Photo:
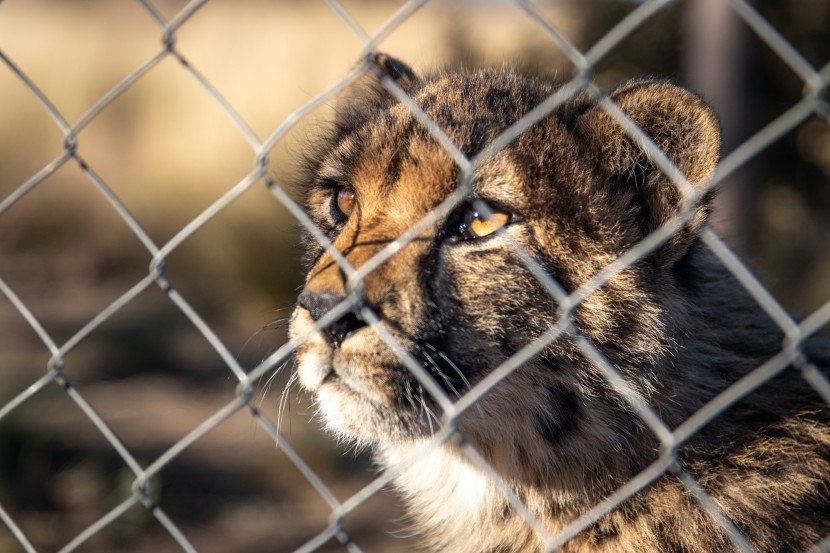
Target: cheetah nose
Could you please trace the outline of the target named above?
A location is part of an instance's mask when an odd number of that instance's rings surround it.
[[[303,291],[298,298],[298,304],[307,310],[315,322],[319,320],[346,298],[339,294],[331,292],[318,293]],[[323,329],[322,333],[332,347],[337,347],[350,334],[366,326],[365,322],[354,313],[349,311]]]

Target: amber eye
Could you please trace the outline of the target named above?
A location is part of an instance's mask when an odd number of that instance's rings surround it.
[[[338,187],[334,193],[334,203],[337,210],[344,218],[348,218],[354,210],[356,205],[356,197],[354,192],[344,187]]]
[[[504,227],[510,222],[511,218],[510,214],[495,207],[489,206],[480,201],[477,201],[462,213],[458,229],[460,236],[465,239],[474,239],[483,238],[492,234]]]

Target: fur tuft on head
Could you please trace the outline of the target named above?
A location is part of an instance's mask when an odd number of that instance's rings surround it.
[[[407,93],[411,94],[419,83],[419,79],[410,67],[397,59],[382,53],[370,53],[364,59],[361,66],[365,68],[364,73],[341,93],[337,100],[335,112],[335,127],[340,135],[346,134],[361,127],[373,116],[378,113],[378,107],[391,104],[395,101],[394,97],[384,85],[384,80],[393,83]]]

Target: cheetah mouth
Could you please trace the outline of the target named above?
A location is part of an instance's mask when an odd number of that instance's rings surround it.
[[[371,404],[384,405],[390,403],[387,394],[382,393],[374,383],[360,374],[360,367],[355,364],[347,363],[332,364],[328,372],[324,377],[320,385],[320,389],[326,388],[330,390],[345,394],[348,396],[368,400]]]
[[[413,408],[412,401],[402,402],[398,396],[397,401],[390,402],[388,397],[377,394],[374,384],[378,381],[393,382],[406,394],[414,395],[419,409],[423,407],[421,403],[426,402],[433,408],[435,402],[431,394],[425,391],[424,379],[428,378],[451,401],[458,399],[472,387],[468,378],[469,371],[460,364],[436,341],[406,338],[403,350],[406,357],[382,340],[369,346],[364,345],[356,351],[349,347],[356,341],[350,336],[337,346],[328,346],[328,366],[320,384],[337,387],[379,404],[395,403],[405,409],[404,402]],[[367,358],[379,351],[384,351],[384,359],[374,366]]]
[[[451,402],[462,396],[470,387],[465,371],[439,341],[402,333],[400,327],[393,325],[384,328],[395,339],[395,344],[388,343],[386,333],[368,325],[344,334],[341,340],[335,343],[321,331],[311,330],[314,322],[304,309],[299,309],[295,314],[291,330],[297,345],[296,358],[300,385],[313,395],[326,426],[342,436],[373,441],[388,441],[391,435],[401,439],[429,435],[439,421],[442,401],[434,396],[442,392]],[[436,385],[430,386],[427,379]]]

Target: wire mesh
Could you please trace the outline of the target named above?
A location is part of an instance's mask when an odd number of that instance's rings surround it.
[[[0,405],[1,426],[28,403],[56,387],[95,428],[130,477],[130,492],[59,548],[60,553],[83,550],[86,544],[137,506],[146,510],[183,552],[199,551],[192,538],[154,496],[154,480],[203,438],[241,412],[266,434],[329,509],[326,526],[293,551],[314,552],[335,541],[348,551],[363,551],[345,528],[346,517],[374,497],[423,452],[416,452],[397,469],[387,470],[342,501],[259,404],[255,390],[259,381],[290,360],[294,347],[287,341],[260,362],[247,367],[194,303],[167,274],[168,260],[198,233],[255,187],[267,188],[271,197],[330,254],[348,277],[351,291],[347,299],[315,324],[322,329],[361,303],[361,281],[464,200],[476,169],[576,93],[586,91],[638,142],[651,162],[680,189],[686,208],[573,292],[568,293],[518,244],[512,245],[528,270],[537,278],[559,306],[558,323],[490,373],[458,399],[449,397],[384,327],[371,307],[363,305],[360,313],[397,354],[443,412],[427,449],[454,440],[471,462],[492,479],[514,509],[522,514],[552,552],[661,476],[672,471],[741,552],[755,550],[694,477],[677,464],[677,448],[732,405],[793,364],[820,395],[830,400],[830,383],[802,351],[803,341],[830,323],[830,301],[799,322],[794,319],[744,263],[712,230],[703,230],[702,242],[726,266],[785,335],[779,353],[727,388],[676,428],[670,429],[589,340],[577,334],[571,318],[575,308],[618,273],[659,247],[689,220],[697,194],[668,156],[603,94],[591,75],[602,61],[670,4],[669,0],[648,0],[640,3],[589,48],[580,50],[534,2],[516,1],[513,7],[540,28],[574,67],[573,77],[471,159],[467,157],[395,82],[385,77],[382,84],[408,109],[455,161],[459,169],[458,188],[435,210],[364,264],[353,268],[322,233],[280,179],[269,171],[270,156],[297,124],[373,67],[367,60],[340,76],[262,137],[199,68],[180,39],[210,1],[192,1],[169,17],[149,0],[135,2],[154,21],[157,46],[150,56],[98,98],[76,119],[63,114],[14,56],[0,49],[0,62],[47,115],[62,137],[60,151],[0,200],[0,219],[66,166],[78,168],[115,217],[128,228],[150,259],[147,272],[66,338],[48,329],[1,273],[0,289],[15,315],[15,325],[31,328],[48,358],[43,372]],[[568,335],[661,442],[661,456],[638,475],[559,533],[551,535],[456,428],[459,418],[502,381],[560,337]],[[244,176],[164,240],[156,238],[96,168],[99,163],[82,155],[85,131],[123,95],[133,93],[149,76],[171,61],[219,108],[254,157]],[[129,306],[141,302],[155,286],[219,358],[227,378],[233,380],[236,393],[153,459],[138,458],[88,398],[65,365],[74,352]],[[708,187],[713,187],[760,155],[773,143],[814,115],[827,119],[826,89],[830,83],[830,64],[817,69],[746,0],[725,0],[744,23],[803,83],[803,96],[781,115],[755,133],[720,162]],[[357,38],[364,54],[373,52],[429,2],[407,1],[374,32],[365,31],[350,9],[335,0],[325,1],[332,14]],[[45,551],[16,520],[14,498],[0,502],[0,516],[18,549],[31,553]],[[812,551],[829,551],[830,536],[814,546]],[[279,544],[271,544],[274,550],[287,550]]]

